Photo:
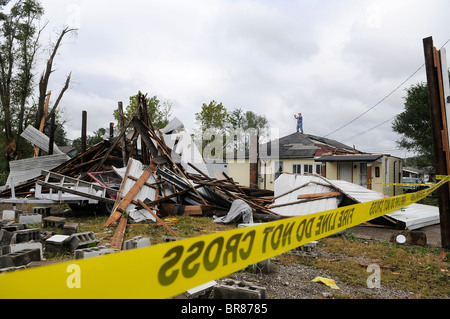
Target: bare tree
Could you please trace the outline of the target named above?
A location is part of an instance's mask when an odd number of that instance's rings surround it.
[[[65,35],[76,30],[71,28],[65,27],[60,34],[53,48],[50,56],[47,62],[46,69],[42,74],[39,83],[39,98],[37,108],[36,116],[35,127],[38,128],[44,115],[44,111],[45,101],[47,93],[47,89],[51,73],[54,71],[52,70],[54,59],[61,45],[61,43]],[[70,81],[70,74],[67,80]],[[67,87],[69,82],[66,81]],[[63,88],[63,93],[65,91]]]

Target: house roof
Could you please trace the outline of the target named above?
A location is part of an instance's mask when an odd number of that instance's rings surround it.
[[[384,155],[376,154],[359,154],[351,155],[353,154],[349,154],[345,155],[332,155],[320,156],[316,157],[315,161],[326,162],[330,161],[337,162],[354,162],[352,161],[365,162],[363,161],[371,162],[375,161],[382,157]]]
[[[298,132],[296,132],[270,142],[259,145],[259,157],[263,159],[274,158],[284,159],[295,158],[313,158],[316,156],[324,154],[345,154],[359,152],[351,147],[334,140],[316,136],[309,134],[305,134]],[[249,150],[238,152],[235,158],[248,158],[249,154]]]
[[[313,158],[318,162],[326,162],[330,161],[335,162],[374,162],[387,154],[373,154],[361,152],[354,148],[334,140],[309,134],[305,134],[296,132],[270,142],[259,145],[259,158],[264,159],[290,159]],[[240,159],[245,158],[249,158],[249,149],[237,152],[234,156],[228,153],[228,159],[233,158]]]

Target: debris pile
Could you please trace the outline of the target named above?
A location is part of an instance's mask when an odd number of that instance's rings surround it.
[[[164,226],[174,237],[178,236],[162,218],[173,215],[182,215],[223,216],[227,214],[235,201],[247,207],[246,221],[250,213],[279,216],[266,207],[273,202],[273,192],[240,186],[224,172],[221,178],[209,176],[206,165],[194,143],[181,122],[175,118],[164,129],[156,129],[148,116],[146,100],[141,94],[138,106],[132,117],[127,119],[119,110],[121,121],[120,132],[101,142],[72,158],[65,161],[50,169],[42,169],[39,176],[23,181],[17,185],[12,184],[0,194],[4,202],[17,203],[67,203],[74,209],[81,204],[91,204],[99,206],[111,215],[103,226],[116,228],[110,247],[116,251],[122,250],[124,233],[130,217],[133,222],[158,223]]]

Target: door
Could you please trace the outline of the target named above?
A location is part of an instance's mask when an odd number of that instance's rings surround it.
[[[339,174],[338,179],[350,182],[352,182],[352,163],[350,162],[340,162],[339,165]]]
[[[365,187],[367,187],[367,163],[360,163],[359,181],[359,185]]]

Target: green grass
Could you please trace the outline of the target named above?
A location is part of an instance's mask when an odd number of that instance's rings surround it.
[[[319,248],[333,257],[302,258],[298,262],[329,271],[334,278],[357,288],[366,287],[368,274],[366,270],[368,264],[378,264],[381,269],[381,284],[387,286],[412,293],[418,298],[450,298],[450,269],[449,257],[441,258],[441,250],[433,248],[399,245],[387,242],[371,242],[355,240],[348,240],[346,244],[342,238],[325,238],[320,241]]]

